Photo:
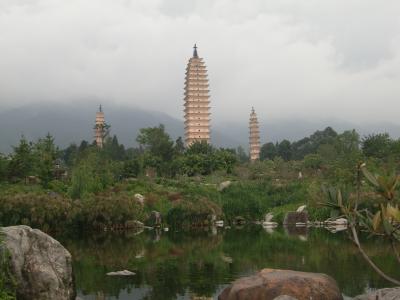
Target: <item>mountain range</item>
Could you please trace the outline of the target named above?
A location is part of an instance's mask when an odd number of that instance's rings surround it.
[[[35,140],[49,133],[55,137],[55,142],[62,148],[73,142],[78,143],[82,140],[92,141],[95,113],[98,108],[96,104],[88,102],[83,102],[78,105],[53,103],[43,104],[30,104],[17,108],[0,111],[0,152],[7,153],[12,150],[12,145],[17,145],[22,134],[29,140]],[[262,144],[268,141],[276,142],[285,139],[293,141],[308,136],[317,130],[321,130],[329,126],[339,132],[349,129],[356,129],[361,136],[373,133],[387,132],[396,139],[400,136],[400,126],[389,122],[385,123],[355,124],[332,119],[323,121],[285,119],[287,120],[264,121],[260,124]],[[184,135],[184,128],[183,121],[161,112],[152,111],[126,106],[108,106],[105,110],[106,122],[111,125],[111,134],[118,136],[119,141],[128,147],[137,145],[135,140],[140,128],[155,126],[159,124],[164,124],[167,131],[173,139]],[[246,122],[219,122],[212,120],[212,143],[219,147],[236,147],[240,145],[247,148],[248,130]]]

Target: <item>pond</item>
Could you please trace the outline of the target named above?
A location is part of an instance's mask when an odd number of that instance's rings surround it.
[[[332,233],[324,229],[311,229],[303,228],[266,230],[259,226],[249,226],[242,228],[220,229],[207,229],[191,232],[165,232],[150,230],[138,234],[130,231],[97,234],[88,236],[79,236],[58,238],[72,254],[75,278],[79,297],[83,299],[215,299],[221,291],[235,279],[252,274],[263,268],[273,268],[325,273],[333,277],[337,282],[343,294],[350,296],[361,294],[368,290],[391,286],[388,282],[380,278],[364,261],[352,243],[348,240],[346,232]],[[400,269],[391,253],[390,246],[378,240],[368,240],[364,239],[365,248],[374,261],[392,276],[400,277]],[[105,275],[106,273],[125,269],[135,272],[136,276],[120,278]]]

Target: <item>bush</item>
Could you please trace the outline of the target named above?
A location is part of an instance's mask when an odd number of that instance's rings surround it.
[[[166,218],[168,223],[171,227],[184,227],[207,225],[211,220],[211,215],[219,216],[223,215],[222,214],[221,208],[215,203],[203,197],[202,199],[191,201],[186,200],[181,202],[171,209],[169,211]]]
[[[73,203],[71,199],[54,194],[43,194],[27,193],[25,194],[5,195],[0,197],[0,219],[1,225],[5,226],[22,224],[42,229],[42,230],[47,231],[51,228],[56,229],[63,228],[74,218],[72,209]]]

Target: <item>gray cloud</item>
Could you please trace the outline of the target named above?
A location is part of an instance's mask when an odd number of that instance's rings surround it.
[[[26,103],[45,101],[65,102],[74,101],[78,105],[82,99],[97,99],[117,105],[128,105],[162,111],[182,119],[184,71],[194,43],[199,43],[199,54],[205,58],[209,70],[213,119],[216,123],[236,119],[243,122],[247,120],[250,107],[255,106],[261,119],[301,118],[314,119],[346,119],[352,122],[388,121],[400,124],[397,120],[400,92],[400,3],[396,0],[381,1],[341,0],[309,0],[305,1],[291,0],[139,0],[135,1],[121,0],[1,0],[0,8],[0,107],[16,107]]]

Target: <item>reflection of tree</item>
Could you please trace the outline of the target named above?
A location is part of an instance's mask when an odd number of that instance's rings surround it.
[[[367,287],[382,287],[383,281],[379,276],[370,270],[365,270],[363,259],[356,255],[357,251],[344,235],[336,235],[323,231],[310,231],[307,242],[300,241],[297,237],[289,237],[279,230],[271,234],[266,234],[260,226],[238,230],[227,230],[222,234],[214,236],[209,232],[183,233],[165,232],[158,242],[154,243],[154,232],[149,232],[137,236],[115,233],[71,240],[63,242],[73,255],[77,287],[84,294],[96,295],[98,291],[107,296],[118,296],[123,289],[141,288],[144,292],[148,291],[144,299],[175,299],[180,294],[191,293],[200,296],[212,296],[220,285],[227,284],[241,275],[252,272],[266,267],[325,273],[335,278],[344,293],[350,295],[360,294]],[[389,271],[399,274],[400,270],[393,269],[393,257],[386,255],[390,250],[390,245],[365,242],[368,251],[380,265],[387,266]],[[106,276],[106,272],[127,269],[138,273],[134,278],[111,278]],[[223,256],[230,257],[232,261],[224,260]]]

